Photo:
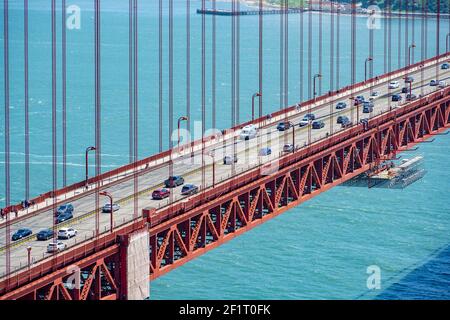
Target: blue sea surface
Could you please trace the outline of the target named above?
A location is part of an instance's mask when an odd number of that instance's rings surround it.
[[[403,190],[336,187],[151,282],[151,299],[448,299],[450,227],[450,163],[450,136],[436,136],[433,143],[420,144],[418,151],[403,154],[404,159],[419,154],[425,157],[427,176]],[[102,168],[103,172],[129,162],[128,1],[102,1]],[[95,139],[93,0],[66,1],[81,8],[81,30],[67,30],[67,170],[68,184],[82,180],[84,173],[84,151]],[[32,196],[52,189],[51,65],[50,0],[32,0],[30,4],[30,184]],[[158,1],[139,1],[139,159],[158,152],[159,59],[158,48]],[[10,1],[10,41],[11,193],[12,203],[24,200],[24,139],[23,20],[22,1]],[[293,14],[289,16],[289,105],[309,98],[312,91],[308,71],[314,74],[319,71],[318,14],[312,14],[312,59],[308,62],[308,14],[304,14],[304,27],[300,25],[300,15]],[[251,119],[251,95],[258,90],[258,16],[240,17],[240,79],[238,122]],[[216,128],[223,129],[231,126],[231,17],[217,17]],[[266,15],[264,21],[263,113],[268,113],[283,107],[280,103],[280,15]],[[331,23],[331,15],[323,14],[323,37],[321,95],[337,84],[341,87],[351,82],[351,18],[345,15],[340,17],[339,67],[340,72],[331,73],[330,60]],[[426,27],[427,43],[422,43],[420,19],[392,19],[391,69],[396,69],[406,64],[407,58],[405,38],[398,39],[398,27],[408,24],[410,41],[417,45],[412,58],[413,62],[436,55],[436,19],[428,19]],[[174,0],[174,121],[186,113],[186,1]],[[191,126],[201,119],[201,15],[195,14],[202,1],[192,0],[190,9],[191,31]],[[163,73],[162,78],[163,128],[163,150],[169,147],[168,82],[168,8],[164,0],[163,21]],[[369,53],[369,34],[366,17],[356,17],[356,81],[364,80],[364,62]],[[62,124],[60,22],[58,18],[58,43],[57,62],[58,72],[57,97],[58,185],[62,186]],[[206,16],[206,128],[212,127],[211,44],[211,16]],[[380,30],[374,30],[373,75],[385,73],[384,23]],[[5,120],[3,111],[0,117],[0,206],[5,206],[4,152]],[[381,273],[381,289],[369,290],[367,286],[369,266],[379,266]],[[450,30],[450,23],[441,21],[440,54],[445,50],[445,36]],[[4,101],[4,78],[0,77],[0,101]],[[0,60],[3,61],[3,32],[0,32]],[[302,33],[304,44],[302,61],[299,40]],[[229,8],[230,3],[218,2],[219,8]],[[202,133],[194,131],[192,135],[198,138]],[[303,78],[299,72],[303,64]],[[1,62],[0,73],[5,73]]]

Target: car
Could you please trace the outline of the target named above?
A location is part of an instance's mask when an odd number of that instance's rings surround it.
[[[409,88],[405,87],[403,87],[401,91],[403,93],[408,93],[409,92]]]
[[[438,83],[439,88],[443,88],[447,86],[447,82],[443,80],[440,80]]]
[[[159,188],[161,189],[157,189],[152,192],[152,199],[157,200],[161,200],[170,196],[170,190],[165,188]]]
[[[16,241],[31,235],[33,231],[27,228],[23,228],[18,230],[12,235],[12,241]]]
[[[191,184],[187,184],[185,185],[184,185],[181,191],[181,194],[184,195],[192,195],[197,193],[198,191],[198,187],[195,185]]]
[[[111,205],[110,203],[106,203],[102,208],[102,212],[105,213],[111,213]],[[118,211],[120,209],[120,205],[116,203],[114,203],[113,202],[112,207],[113,212]]]
[[[288,153],[293,152],[294,150],[294,145],[289,143],[287,145],[286,143],[283,147],[283,152]]]
[[[243,127],[240,133],[240,139],[243,140],[248,140],[256,137],[257,133],[257,129],[255,125],[251,124]]]
[[[225,165],[229,165],[233,163],[234,162],[235,164],[238,160],[238,158],[236,154],[234,155],[225,155],[223,159],[223,164]]]
[[[444,70],[449,69],[450,68],[450,64],[448,63],[444,63],[441,65],[441,69]]]
[[[277,130],[280,131],[284,131],[290,129],[292,126],[291,122],[286,121],[284,122],[280,122],[277,126]]]
[[[56,221],[57,225],[58,224],[71,219],[73,218],[73,214],[68,212],[61,214],[57,216]]]
[[[373,112],[374,104],[371,102],[365,102],[363,106],[363,113],[368,113]]]
[[[404,80],[405,83],[410,83],[414,82],[414,78],[411,76],[406,76]]]
[[[77,230],[73,228],[63,228],[58,231],[58,239],[69,239],[76,236],[77,234]]]
[[[412,94],[407,94],[406,97],[406,101],[412,101],[416,99],[417,97],[415,94],[411,93]]]
[[[351,126],[352,126],[353,123],[347,118],[348,119],[343,120],[341,124],[342,129],[343,128],[347,128]]]
[[[437,86],[438,85],[438,81],[433,79],[434,80],[431,80],[429,85],[432,86]]]
[[[261,148],[259,151],[258,155],[260,156],[264,156],[271,155],[272,151],[271,152],[271,148],[267,147],[263,147],[265,148]]]
[[[67,244],[64,243],[60,241],[56,242],[53,242],[49,243],[47,247],[47,251],[48,253],[52,253],[56,252],[61,251],[67,248]]]
[[[73,213],[74,209],[73,205],[71,203],[67,203],[67,204],[60,205],[55,213],[55,216],[57,216],[64,213]]]
[[[184,184],[184,178],[181,176],[170,176],[166,181],[165,179],[164,184],[166,188],[174,188],[176,187]]]
[[[315,120],[315,115],[311,113],[307,114],[305,114],[305,115],[301,121],[300,120],[299,126],[301,127],[305,126],[309,124],[314,120]]]
[[[378,97],[379,96],[379,92],[378,91],[374,91],[371,93],[371,97]]]
[[[320,129],[324,127],[325,125],[325,123],[323,121],[319,120],[318,121],[314,121],[312,124],[312,128],[315,129]]]
[[[347,116],[338,116],[337,121],[338,124],[340,124],[344,121],[349,119],[348,118]]]
[[[336,108],[337,109],[339,110],[344,109],[348,106],[347,105],[346,103],[341,101],[342,102],[337,103]]]
[[[66,203],[68,204],[64,204],[58,207],[57,211],[61,214],[62,213],[69,212],[73,212],[74,208],[72,204],[70,203]]]
[[[402,96],[399,94],[395,94],[393,95],[392,96],[392,101],[400,101],[402,100]]]
[[[389,89],[394,89],[399,88],[399,81],[391,81],[388,86]]]
[[[54,237],[54,231],[51,229],[44,229],[40,231],[39,231],[36,236],[37,236],[37,240],[41,241],[45,241],[50,239]]]

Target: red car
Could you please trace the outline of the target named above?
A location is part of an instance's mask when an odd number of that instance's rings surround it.
[[[162,189],[158,189],[154,191],[153,190],[152,197],[155,200],[161,200],[165,198],[169,197],[171,191],[165,188],[160,188]]]

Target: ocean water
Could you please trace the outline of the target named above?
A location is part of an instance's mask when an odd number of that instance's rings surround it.
[[[448,254],[450,222],[449,186],[450,166],[447,161],[450,150],[449,136],[437,136],[433,143],[421,145],[417,153],[425,156],[428,173],[423,179],[404,190],[392,190],[337,187],[313,199],[152,282],[151,299],[337,299],[448,298]],[[126,163],[129,159],[128,126],[128,1],[102,1],[102,172]],[[95,124],[94,103],[94,66],[93,1],[66,1],[81,8],[81,30],[67,30],[67,154],[68,184],[84,178],[84,148],[94,143]],[[30,186],[32,195],[37,195],[52,188],[51,127],[51,73],[50,0],[35,0],[30,3]],[[158,1],[139,1],[139,158],[151,155],[159,150],[158,110],[159,100],[158,43]],[[22,1],[10,1],[10,13],[11,131],[11,198],[15,202],[24,199],[23,24]],[[311,90],[308,71],[315,75],[319,70],[318,37],[319,15],[312,14],[312,59],[308,62],[308,15],[304,15],[304,29],[300,25],[300,15],[289,15],[289,103],[293,104],[310,96]],[[251,118],[251,95],[258,90],[258,17],[240,17],[240,66],[239,121],[243,122]],[[222,129],[231,126],[231,17],[217,17],[217,76],[216,80],[217,128]],[[280,15],[264,16],[263,109],[266,113],[280,109]],[[330,72],[331,16],[323,14],[322,94],[333,85],[343,86],[351,82],[351,67],[350,16],[340,17],[339,74]],[[174,121],[186,112],[186,10],[184,1],[174,0]],[[192,0],[190,9],[191,33],[191,126],[201,119],[201,16],[194,13],[202,2]],[[421,20],[409,21],[409,41],[417,44],[412,61],[436,55],[436,21],[430,18],[427,22],[427,43],[422,43]],[[168,85],[168,8],[165,0],[163,19],[163,150],[169,146]],[[369,33],[366,17],[357,17],[356,81],[364,79],[364,61],[369,54]],[[405,29],[406,19],[392,20],[391,68],[396,69],[407,62],[405,37],[398,39],[398,27]],[[212,127],[211,46],[211,15],[206,20],[206,128]],[[374,75],[383,73],[387,67],[384,63],[384,31],[383,27],[374,31]],[[62,153],[60,47],[58,43],[58,131],[58,183],[62,186]],[[0,118],[0,206],[5,205],[4,160],[4,114]],[[372,290],[367,289],[367,267],[376,265],[381,271],[381,289]],[[440,52],[445,51],[445,36],[450,30],[449,21],[441,21]],[[301,61],[299,41],[302,32],[305,50]],[[0,102],[4,99],[3,76],[0,80]],[[3,61],[3,34],[0,32],[0,57]],[[218,3],[219,7],[228,8],[230,3]],[[303,78],[300,73],[301,64],[304,69]],[[412,157],[414,153],[407,153],[403,157]],[[197,138],[201,132],[191,132]]]

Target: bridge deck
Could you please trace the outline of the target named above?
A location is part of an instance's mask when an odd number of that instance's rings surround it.
[[[285,143],[290,143],[292,138],[292,129],[285,132],[278,132],[275,125],[286,116],[297,125],[310,106],[318,119],[324,121],[325,128],[311,130],[311,142],[325,139],[328,135],[345,130],[335,123],[338,115],[345,115],[353,119],[374,117],[393,108],[401,108],[403,103],[390,102],[390,94],[399,92],[404,83],[402,79],[405,75],[403,71],[392,74],[391,79],[400,81],[400,89],[388,90],[387,86],[388,78],[383,78],[375,84],[362,86],[354,90],[345,90],[327,100],[317,99],[316,103],[289,111],[286,115],[282,114],[269,120],[261,121],[260,139],[253,139],[249,141],[242,141],[233,139],[236,133],[227,134],[223,139],[214,140],[206,145],[205,150],[196,147],[193,158],[189,157],[190,151],[188,147],[172,155],[160,158],[147,167],[146,165],[139,166],[138,205],[138,212],[147,207],[164,208],[178,201],[189,201],[189,197],[181,196],[179,187],[172,189],[171,197],[160,201],[152,200],[150,194],[156,188],[161,186],[164,179],[170,174],[183,175],[187,183],[193,183],[203,189],[212,187],[212,159],[205,155],[206,169],[206,181],[202,184],[202,153],[215,152],[215,169],[216,183],[241,174],[246,171],[278,158]],[[95,184],[91,184],[89,192],[80,190],[78,195],[74,190],[59,196],[60,201],[71,201],[75,207],[74,218],[60,226],[71,226],[78,230],[78,237],[65,241],[69,247],[92,238],[95,228],[95,194],[91,191],[95,189]],[[134,190],[132,169],[122,174],[122,180],[103,181],[103,189],[108,191],[121,206],[120,210],[114,213],[116,226],[124,224],[132,220],[134,211]],[[441,70],[438,65],[446,59],[442,58],[438,61],[427,62],[423,67],[416,65],[408,74],[414,76],[413,91],[416,95],[434,92],[438,88],[427,85],[431,79],[450,79],[450,70]],[[32,246],[31,256],[35,262],[50,256],[46,252],[46,246],[50,241],[37,241],[33,236],[11,244],[11,272],[25,267],[27,263],[27,247]],[[35,234],[43,228],[51,228],[53,224],[52,206],[43,206],[34,213],[21,213],[21,218],[10,222],[12,232],[22,227],[31,228]],[[357,116],[356,107],[350,106],[350,96],[363,95],[367,98],[371,91],[378,91],[379,95],[374,101],[375,107],[372,113],[363,113],[361,107]],[[308,127],[297,127],[295,129],[295,144],[301,148],[308,143]],[[5,224],[3,223],[0,232],[0,275],[5,273]],[[239,159],[235,166],[223,165],[222,160],[223,155],[232,153],[234,142]],[[100,213],[100,233],[109,231],[109,214]],[[273,155],[262,157],[258,155],[258,148],[270,145]],[[338,101],[346,101],[348,106],[345,110],[336,110],[334,106]],[[170,168],[170,157],[173,161],[173,169]],[[330,104],[334,114],[329,114]]]

